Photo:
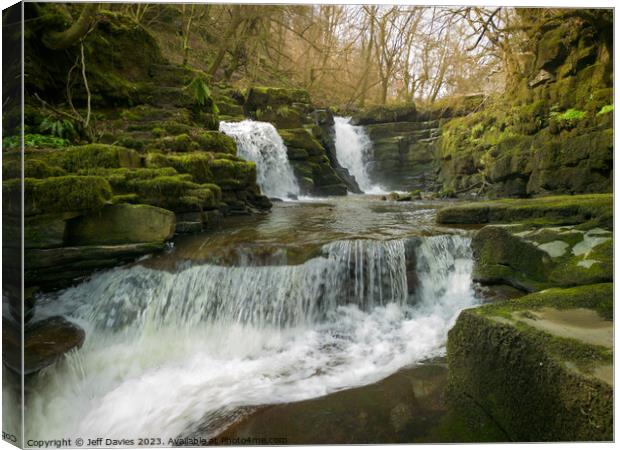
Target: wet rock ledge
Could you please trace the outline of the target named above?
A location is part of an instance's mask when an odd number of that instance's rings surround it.
[[[478,230],[471,241],[474,258],[474,280],[490,291],[512,290],[512,298],[463,311],[448,336],[448,398],[455,408],[469,415],[470,426],[475,430],[483,416],[490,417],[512,441],[605,441],[613,439],[613,266],[612,195],[584,195],[536,198],[528,200],[504,200],[449,206],[437,214],[440,223],[490,224]]]

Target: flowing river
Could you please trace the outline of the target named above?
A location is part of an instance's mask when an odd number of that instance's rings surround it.
[[[27,398],[26,437],[33,438],[98,436],[179,438],[200,431],[202,437],[213,437],[260,406],[300,401],[376,382],[402,369],[444,354],[447,333],[461,309],[477,304],[471,281],[472,263],[467,232],[434,227],[435,204],[387,202],[364,194],[339,198],[275,204],[269,216],[226,218],[217,230],[178,238],[168,252],[125,266],[93,275],[90,279],[74,287],[40,299],[37,316],[61,314],[81,325],[88,335],[83,347],[30,381]]]

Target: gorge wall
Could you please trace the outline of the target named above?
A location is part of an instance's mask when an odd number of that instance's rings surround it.
[[[586,20],[578,15],[569,15],[563,20],[550,21],[528,30],[524,51],[514,50],[514,65],[508,68],[506,91],[500,95],[486,97],[482,95],[442,99],[429,106],[416,108],[412,105],[375,107],[353,114],[356,123],[365,125],[374,145],[374,155],[369,165],[369,173],[389,189],[398,190],[418,189],[441,192],[443,196],[472,193],[490,197],[522,197],[555,194],[611,192],[613,157],[613,75],[612,48],[607,21],[609,12],[601,11],[594,19]],[[517,13],[526,16],[532,12],[524,8]]]
[[[562,21],[556,21],[529,31],[529,50],[520,54],[506,93],[495,100],[489,99],[477,112],[443,123],[438,156],[441,164],[441,179],[444,190],[453,193],[483,188],[489,196],[525,196],[564,193],[612,192],[613,130],[613,66],[610,40],[602,12],[601,20],[595,25],[578,17],[569,17]],[[521,10],[520,14],[528,14],[528,10]]]

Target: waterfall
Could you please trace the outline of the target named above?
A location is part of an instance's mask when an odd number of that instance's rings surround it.
[[[162,437],[162,445],[169,445],[167,439],[199,432],[202,437],[212,436],[255,406],[314,398],[339,390],[375,382],[403,367],[444,353],[445,338],[461,309],[477,304],[471,284],[472,265],[469,238],[453,235],[382,241],[358,239],[333,242],[324,246],[321,254],[299,265],[227,267],[212,265],[196,265],[169,272],[138,266],[119,268],[93,276],[89,281],[41,300],[38,314],[64,314],[85,328],[88,336],[83,347],[37,377],[27,399],[26,436],[31,439],[81,436]],[[417,288],[411,295],[407,289],[407,277],[413,266],[418,274]]]
[[[286,147],[274,126],[270,123],[245,120],[240,122],[220,122],[220,131],[230,136],[236,141],[238,149],[238,155],[247,160],[255,162],[257,166],[257,180],[262,192],[267,196],[284,199],[298,196],[300,192],[294,173],[288,159]]]
[[[384,189],[370,180],[366,167],[372,155],[372,143],[363,126],[355,126],[351,124],[351,117],[335,117],[335,145],[338,162],[352,174],[363,192],[376,194],[385,193]]]

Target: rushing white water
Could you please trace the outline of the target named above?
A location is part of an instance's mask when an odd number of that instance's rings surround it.
[[[239,122],[220,122],[220,131],[232,137],[237,142],[238,155],[247,160],[255,162],[257,166],[257,181],[263,193],[268,196],[284,199],[298,196],[300,192],[294,173],[288,159],[286,147],[274,126],[270,123],[247,120]]]
[[[355,126],[351,124],[351,117],[335,117],[335,144],[338,162],[350,172],[354,177],[362,191],[369,194],[381,194],[386,192],[381,186],[371,181],[367,171],[368,160],[370,159],[372,150],[372,143],[363,126]]]
[[[406,242],[401,240],[383,241],[352,240],[325,245],[322,255],[296,266],[237,267],[195,266],[172,273],[136,266],[108,271],[62,293],[42,306],[43,313],[55,314],[61,311],[85,327],[88,337],[83,347],[39,377],[27,400],[27,438],[98,436],[133,438],[146,436],[166,439],[187,436],[199,429],[203,437],[217,433],[246,408],[259,405],[302,400],[380,380],[400,368],[443,353],[447,332],[461,309],[475,304],[471,281],[472,265],[468,239],[458,235],[422,238],[415,249],[415,265],[419,280],[416,294],[407,294]]]

